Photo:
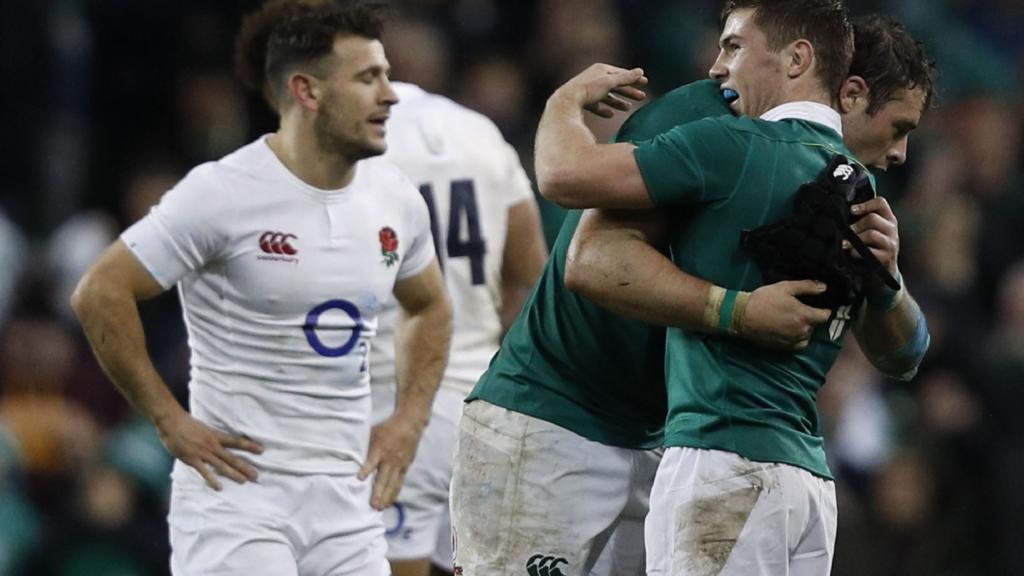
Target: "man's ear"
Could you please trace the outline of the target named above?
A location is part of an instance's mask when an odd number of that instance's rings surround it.
[[[859,106],[865,108],[867,107],[869,96],[869,89],[865,80],[861,76],[853,75],[846,78],[841,86],[839,96],[839,111],[843,114],[848,114]]]
[[[293,99],[302,109],[314,111],[318,110],[320,98],[322,93],[321,88],[317,79],[309,75],[296,72],[291,75],[288,80],[288,89],[289,93]]]
[[[787,52],[788,60],[784,63],[787,67],[787,74],[789,78],[796,78],[807,72],[811,67],[814,62],[815,56],[815,48],[807,39],[798,39],[789,45]]]

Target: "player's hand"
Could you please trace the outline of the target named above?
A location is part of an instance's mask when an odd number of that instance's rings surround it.
[[[823,283],[809,280],[785,281],[760,287],[752,292],[746,307],[741,329],[740,336],[762,346],[781,351],[798,351],[807,347],[815,327],[827,321],[831,314],[830,310],[810,307],[797,298],[803,295],[815,295],[823,293],[827,288]]]
[[[360,480],[364,480],[375,472],[370,506],[377,510],[382,510],[392,505],[399,493],[406,473],[414,457],[424,427],[411,422],[408,418],[396,414],[372,428],[367,461],[357,475]]]
[[[195,419],[183,410],[177,415],[157,426],[161,441],[173,456],[198,471],[209,486],[215,490],[220,491],[222,486],[215,473],[229,478],[240,484],[257,479],[257,470],[242,458],[227,449],[232,448],[258,454],[263,451],[263,447],[258,443],[246,437],[230,435],[214,430]]]
[[[899,250],[899,243],[898,222],[886,199],[879,196],[866,202],[850,207],[853,215],[862,217],[850,227],[871,251],[890,274],[897,276],[897,258]],[[855,250],[851,253],[856,259],[861,257]],[[850,244],[844,240],[844,248],[850,249]]]
[[[604,118],[612,117],[616,110],[627,111],[632,107],[631,101],[641,101],[647,96],[643,90],[648,81],[641,68],[625,69],[597,62],[564,84],[553,94],[552,98],[567,98],[578,106]]]

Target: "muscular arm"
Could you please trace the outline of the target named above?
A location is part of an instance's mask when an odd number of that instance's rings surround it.
[[[429,419],[432,402],[447,363],[451,333],[451,320],[452,312],[439,266],[436,261],[425,270],[416,276],[397,282],[394,289],[394,294],[402,309],[402,328],[397,331],[396,351],[398,387],[395,414],[424,426]]]
[[[530,291],[542,272],[548,254],[544,239],[537,207],[534,200],[530,199],[511,206],[508,210],[508,227],[502,261],[502,307],[500,312],[503,330],[507,330],[519,312]]]
[[[128,401],[156,427],[164,444],[172,455],[199,471],[211,487],[219,490],[221,485],[208,466],[239,483],[256,478],[256,469],[225,448],[235,448],[257,453],[263,450],[258,443],[246,438],[232,436],[215,431],[194,420],[178,403],[155,369],[146,349],[145,337],[136,302],[159,295],[164,290],[119,239],[110,246],[80,281],[72,297],[72,306],[101,366]]]
[[[888,309],[883,305],[867,303],[857,322],[854,326],[854,333],[865,355],[879,371],[894,378],[908,380],[915,374],[929,343],[929,336],[926,321],[917,303],[902,287],[903,294],[894,296],[894,308]]]
[[[784,350],[800,350],[808,344],[814,326],[828,320],[829,311],[806,306],[796,298],[800,295],[820,293],[825,287],[810,281],[783,282],[761,287],[750,294],[740,322],[732,326],[719,327],[717,312],[709,315],[709,303],[721,289],[706,281],[683,272],[656,247],[665,245],[668,225],[663,214],[655,210],[641,211],[586,210],[568,251],[565,280],[567,287],[616,312],[654,324],[675,326],[698,332],[729,332],[763,346]]]
[[[447,362],[451,333],[451,309],[438,263],[435,259],[423,272],[396,283],[393,292],[402,309],[401,327],[396,330],[396,365],[397,393],[395,409],[391,417],[373,428],[367,460],[359,474],[360,479],[364,479],[376,470],[371,503],[374,508],[381,510],[391,505],[397,496],[406,472],[414,457],[419,440],[430,418],[432,404]]]
[[[710,283],[684,273],[658,249],[666,244],[665,232],[667,223],[662,212],[655,210],[632,211],[591,209],[584,212],[568,250],[566,260],[565,283],[568,288],[620,314],[636,318],[652,324],[696,328],[700,325]],[[692,318],[686,311],[698,308],[702,311],[699,318]]]
[[[630,105],[625,99],[640,100],[644,93],[637,88],[647,82],[640,69],[626,70],[600,64],[595,64],[559,88],[548,100],[538,128],[535,147],[535,166],[540,193],[547,199],[566,208],[647,208],[653,205],[633,154],[634,145],[628,143],[598,144],[583,120],[583,113],[586,108],[606,118],[614,114],[613,109],[626,110]]]
[[[910,295],[902,281],[900,290],[896,293],[887,290],[876,278],[869,287],[868,300],[854,328],[854,332],[865,355],[877,369],[889,376],[906,380],[913,377],[928,347],[930,339],[926,321],[919,307]],[[899,247],[898,222],[887,201],[880,196],[852,208],[854,213],[863,217],[851,227],[894,277],[899,277],[897,262]]]
[[[136,302],[162,294],[163,289],[138,261],[121,240],[116,240],[81,280],[72,296],[72,306],[102,368],[129,402],[157,427],[184,412],[156,371],[147,352],[145,337]]]

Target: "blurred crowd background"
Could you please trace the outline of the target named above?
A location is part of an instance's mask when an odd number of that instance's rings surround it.
[[[167,575],[166,501],[170,460],[150,426],[138,420],[97,366],[69,310],[68,299],[77,279],[118,232],[137,219],[195,163],[215,159],[275,127],[275,121],[256,95],[246,93],[232,75],[231,46],[242,14],[258,1],[144,0],[12,0],[0,4],[0,71],[5,132],[0,157],[0,575]],[[902,273],[927,314],[932,346],[918,377],[910,385],[886,381],[867,364],[851,340],[819,398],[839,494],[840,523],[834,572],[835,576],[948,576],[1024,574],[1024,346],[1024,97],[1019,93],[1024,66],[1024,3],[1019,0],[849,0],[853,13],[880,11],[901,18],[936,58],[940,73],[939,103],[911,136],[908,164],[879,177],[880,192],[893,203],[901,225]],[[716,52],[718,0],[401,0],[385,41],[396,79],[412,81],[485,113],[497,123],[530,168],[533,134],[546,97],[555,87],[594,61],[646,68],[653,95],[705,76]],[[185,336],[175,292],[142,305],[149,349],[161,373],[180,399],[186,402],[188,370]],[[546,233],[552,239],[562,213],[542,200]],[[593,124],[602,137],[613,134],[622,117]]]

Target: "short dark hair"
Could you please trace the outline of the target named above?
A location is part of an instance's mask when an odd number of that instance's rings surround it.
[[[927,57],[923,43],[915,40],[900,22],[889,16],[874,14],[854,18],[855,51],[849,74],[863,77],[869,88],[868,115],[874,115],[901,90],[921,89],[925,97],[924,110],[928,110],[931,106],[935,88],[936,72],[935,62]]]
[[[335,39],[340,36],[357,36],[377,40],[381,39],[388,10],[384,3],[353,0],[268,0],[258,9],[245,15],[235,43],[235,58],[236,72],[245,85],[251,89],[260,91],[271,107],[277,110],[285,92],[288,74],[297,66],[319,67],[332,52]]]
[[[769,50],[778,51],[798,39],[806,39],[814,46],[818,67],[818,76],[829,94],[837,94],[847,76],[854,51],[853,31],[845,4],[840,0],[726,0],[721,15],[721,24],[723,28],[730,14],[740,9],[754,9],[754,23],[766,34]]]

